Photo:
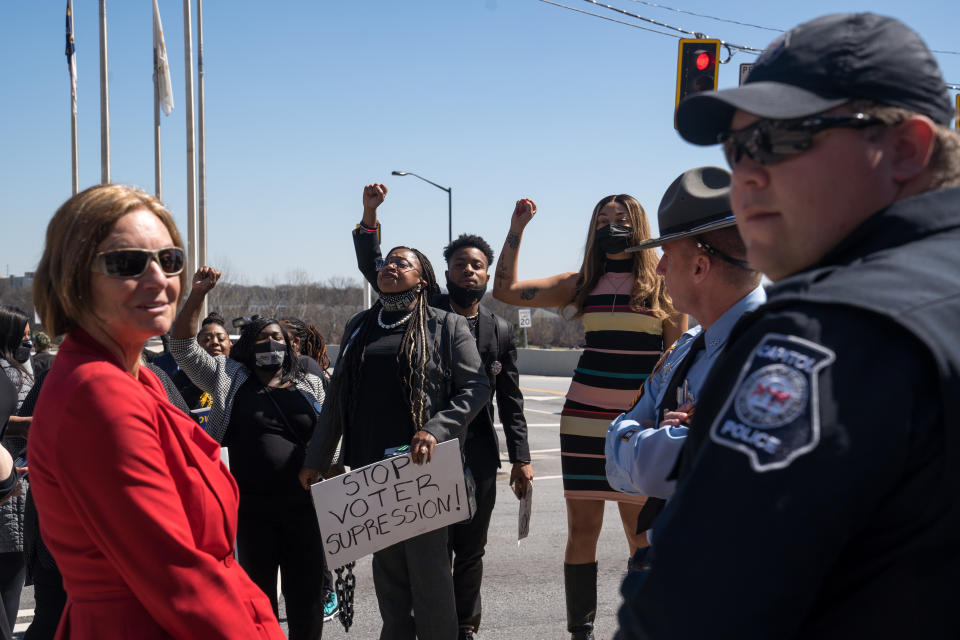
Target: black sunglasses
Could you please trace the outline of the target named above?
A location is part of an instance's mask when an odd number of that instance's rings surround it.
[[[156,250],[151,250],[136,248],[126,248],[96,253],[93,269],[109,276],[121,278],[140,278],[146,271],[152,259],[156,260],[165,276],[172,276],[180,274],[185,266],[185,257],[183,249],[176,247],[168,247]]]
[[[814,134],[832,128],[843,128],[858,129],[885,124],[882,120],[863,113],[856,113],[848,115],[818,115],[792,120],[760,120],[743,129],[725,132],[718,135],[718,140],[722,145],[729,166],[733,169],[745,154],[759,164],[768,165],[778,162],[790,156],[804,152],[812,147]]]

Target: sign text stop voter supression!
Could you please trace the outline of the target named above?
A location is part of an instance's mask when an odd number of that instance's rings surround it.
[[[459,443],[453,440],[437,444],[429,464],[414,465],[409,454],[394,456],[312,485],[312,493],[328,566],[335,568],[406,539],[467,519],[469,515]]]

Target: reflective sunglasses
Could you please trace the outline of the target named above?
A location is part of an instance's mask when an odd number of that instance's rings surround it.
[[[156,260],[165,276],[172,276],[180,274],[185,266],[185,258],[183,249],[176,247],[169,247],[156,250],[151,250],[136,248],[126,248],[97,253],[92,269],[109,276],[121,278],[139,278],[146,272],[151,260]]]
[[[815,134],[828,129],[839,128],[860,129],[885,123],[879,119],[863,113],[857,113],[848,115],[818,115],[792,120],[760,120],[743,129],[725,132],[718,135],[718,141],[722,143],[725,156],[732,170],[745,154],[760,165],[769,165],[810,149],[813,144],[813,138]]]

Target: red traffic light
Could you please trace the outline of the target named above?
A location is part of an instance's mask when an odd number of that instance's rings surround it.
[[[708,53],[704,52],[700,52],[696,58],[695,65],[697,70],[702,71],[706,70],[712,63],[711,57]]]
[[[680,101],[691,94],[706,91],[716,90],[718,78],[720,39],[681,39],[679,43],[675,110]]]

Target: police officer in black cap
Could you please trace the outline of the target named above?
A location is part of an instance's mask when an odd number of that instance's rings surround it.
[[[960,137],[948,127],[953,111],[939,67],[918,34],[894,19],[868,14],[825,15],[795,28],[770,44],[741,88],[694,95],[680,104],[677,117],[681,136],[697,145],[721,142],[732,170],[731,202],[750,262],[773,280],[768,303],[734,329],[725,352],[705,381],[680,463],[677,493],[661,514],[648,570],[631,572],[624,581],[619,638],[721,639],[848,638],[957,638],[960,631],[960,413]]]

